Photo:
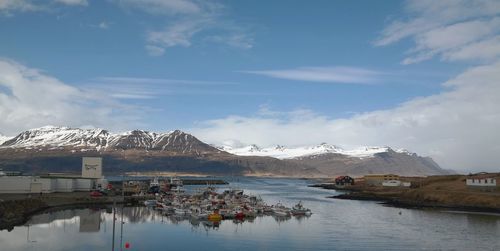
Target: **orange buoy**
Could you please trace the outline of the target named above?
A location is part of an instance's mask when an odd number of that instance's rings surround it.
[[[125,248],[128,249],[130,248],[130,243],[128,242],[125,243]]]

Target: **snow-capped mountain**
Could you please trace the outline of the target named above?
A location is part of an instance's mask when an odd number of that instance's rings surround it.
[[[315,168],[298,164],[289,163],[273,158],[236,156],[220,150],[201,141],[192,135],[177,130],[164,133],[160,133],[137,130],[121,133],[114,133],[101,129],[84,129],[65,127],[48,126],[25,131],[4,142],[0,146],[0,167],[6,170],[11,170],[40,173],[53,172],[78,172],[81,167],[81,156],[103,156],[105,164],[105,173],[118,173],[130,171],[158,171],[218,175],[269,175],[309,177],[315,177],[322,174]]]
[[[223,146],[218,149],[220,149],[236,155],[245,156],[266,156],[281,159],[288,159],[299,158],[308,156],[312,156],[330,153],[345,155],[351,157],[361,158],[372,157],[376,154],[387,152],[392,148],[388,147],[362,147],[350,150],[346,150],[338,146],[323,143],[316,146],[292,147],[290,148],[279,145],[275,147],[263,148],[253,145],[237,148],[233,148],[229,146]],[[395,151],[397,152],[412,154],[403,149],[400,150]]]
[[[0,135],[0,145],[1,145],[6,141],[10,139],[11,139],[11,137],[5,136],[1,134]]]
[[[275,147],[264,148],[254,145],[243,147],[239,144],[235,147],[225,146],[217,148],[204,143],[192,135],[177,130],[163,133],[135,130],[122,133],[112,133],[103,129],[85,129],[65,127],[46,126],[25,131],[12,138],[2,137],[8,139],[0,145],[0,166],[6,170],[18,170],[30,172],[73,172],[81,169],[81,156],[97,155],[105,157],[107,172],[136,171],[162,171],[229,175],[269,175],[311,177],[326,175],[361,175],[369,173],[393,173],[403,175],[422,175],[446,173],[432,159],[418,156],[403,149],[395,150],[388,147],[365,147],[348,150],[324,143],[316,146],[302,147],[287,147],[279,145]]]
[[[46,126],[25,131],[13,138],[7,140],[0,145],[0,148],[29,149],[57,150],[66,149],[90,150],[103,151],[118,149],[124,150],[129,149],[159,150],[166,151],[175,151],[181,153],[200,153],[217,150],[200,141],[193,136],[178,130],[164,133],[158,133],[139,130],[130,131],[123,133],[115,134],[103,129],[85,129],[64,127]]]

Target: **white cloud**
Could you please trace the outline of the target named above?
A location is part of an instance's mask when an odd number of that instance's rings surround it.
[[[196,14],[202,12],[202,8],[196,1],[188,0],[116,0],[115,2],[119,3],[122,7],[129,8],[133,8],[138,9],[151,14],[162,15],[190,14]]]
[[[456,50],[451,53],[447,53],[443,55],[448,60],[452,61],[463,60],[461,61],[478,59],[483,60],[490,60],[498,58],[500,55],[500,35],[499,35],[492,38],[468,45],[463,47]]]
[[[153,45],[146,45],[145,47],[147,51],[150,56],[160,56],[164,55],[165,51],[166,50],[162,47],[157,46]]]
[[[35,4],[28,0],[0,0],[0,11],[2,11],[8,14],[9,14],[14,11],[18,11],[22,12],[33,11],[42,10],[41,6],[39,6]]]
[[[206,40],[207,41],[216,43],[225,44],[231,47],[243,49],[249,49],[253,48],[254,43],[254,39],[250,35],[242,33],[233,33],[235,34],[223,35],[218,35],[207,37]]]
[[[60,4],[74,6],[87,6],[88,4],[87,0],[61,0],[47,1],[25,0],[0,0],[0,13],[5,13],[3,14],[11,15],[16,12],[24,12],[45,11],[49,10],[55,5]]]
[[[382,32],[380,37],[373,43],[378,46],[388,45],[406,38],[412,38],[416,45],[408,52],[409,56],[403,60],[403,64],[417,63],[438,56],[443,60],[449,61],[466,60],[495,60],[497,55],[487,56],[481,52],[491,46],[491,40],[500,33],[500,2],[495,0],[464,1],[450,0],[437,1],[425,0],[406,1],[406,12],[411,18],[403,21],[396,20],[389,24]],[[463,50],[467,51],[467,56],[463,56]],[[467,48],[477,49],[476,53]]]
[[[341,83],[369,84],[377,82],[383,73],[371,70],[360,68],[335,66],[337,67],[302,67],[293,69],[277,70],[247,71],[241,71],[247,73],[261,75],[276,78],[300,81],[318,82]]]
[[[137,108],[121,104],[101,93],[81,90],[58,80],[39,71],[9,60],[0,59],[0,118],[0,127],[3,134],[12,135],[22,130],[51,124],[69,126],[78,126],[91,124],[97,126],[109,126],[116,127],[111,129],[119,129],[128,123],[132,125],[138,125]]]
[[[335,119],[306,110],[299,110],[291,112],[271,112],[264,110],[254,116],[233,116],[204,122],[190,130],[196,135],[210,143],[221,144],[225,141],[232,140],[248,143],[254,143],[264,146],[283,144],[292,146],[316,144],[326,142],[347,147],[354,147],[362,145],[387,145],[399,148],[406,148],[423,155],[430,155],[443,167],[462,171],[477,170],[498,171],[500,133],[497,132],[500,125],[500,63],[474,67],[443,84],[447,90],[441,94],[413,99],[392,109],[369,112],[355,115],[345,119]]]
[[[264,146],[283,144],[291,146],[317,144],[325,141],[350,148],[362,145],[387,145],[399,148],[407,148],[420,154],[432,156],[442,167],[463,171],[498,171],[500,134],[497,132],[500,125],[500,57],[500,2],[495,0],[464,1],[448,0],[438,1],[430,0],[406,1],[406,11],[410,18],[391,22],[383,31],[375,45],[382,46],[391,44],[410,37],[416,44],[408,52],[403,64],[415,63],[437,57],[445,61],[482,61],[483,65],[474,66],[443,84],[444,91],[439,94],[412,99],[394,108],[363,113],[340,119],[336,119],[307,110],[300,110],[289,112],[275,112],[264,109],[254,116],[232,116],[203,122],[191,130],[202,139],[211,143],[220,144],[232,140],[236,142],[255,143]],[[250,72],[272,77],[294,80],[326,82],[370,83],[379,77],[376,73],[356,74],[333,68],[299,68],[288,70],[260,71]]]
[[[235,86],[239,83],[220,81],[209,81],[182,79],[145,78],[133,77],[100,77],[78,84],[84,90],[92,90],[105,96],[112,99],[122,100],[126,99],[130,100],[135,99],[152,99],[175,95],[261,95],[265,95],[260,93],[239,92],[228,90],[227,86]]]
[[[102,21],[102,22],[98,24],[98,28],[103,29],[108,29],[110,25],[110,23],[105,21]]]
[[[154,15],[161,15],[169,17],[169,24],[162,29],[154,29],[147,32],[146,35],[147,44],[145,48],[151,56],[159,56],[164,55],[166,49],[177,46],[186,47],[191,47],[196,36],[200,36],[202,41],[208,41],[223,44],[231,47],[243,49],[249,49],[253,47],[254,42],[252,36],[244,29],[223,18],[222,12],[224,6],[215,2],[207,1],[177,0],[169,0],[165,1],[155,0],[123,0],[119,1],[115,1],[125,8],[134,9],[138,9]],[[209,32],[210,35],[206,34],[200,35],[205,32]]]
[[[174,23],[174,24],[169,26],[165,29],[161,31],[152,31],[147,33],[147,39],[151,46],[158,48],[166,48],[170,47],[179,46],[187,47],[191,46],[191,40],[194,35],[204,29],[208,25],[214,21],[210,18],[206,18],[204,19],[188,19]]]
[[[88,6],[88,1],[86,0],[55,0],[55,2],[67,5],[78,6]]]

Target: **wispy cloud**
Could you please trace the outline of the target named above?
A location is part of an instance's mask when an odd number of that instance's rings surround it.
[[[88,5],[88,1],[86,0],[55,0],[55,2],[67,5],[80,6],[86,6]]]
[[[207,18],[187,19],[179,21],[167,27],[163,30],[157,31],[151,31],[147,33],[147,38],[148,46],[153,46],[154,48],[158,48],[163,49],[163,51],[155,50],[156,54],[159,55],[163,54],[165,47],[166,48],[177,46],[187,47],[191,46],[191,41],[194,35],[206,28],[214,23],[214,19],[208,17]],[[152,50],[149,47],[148,50]]]
[[[19,12],[29,12],[44,11],[48,11],[59,5],[72,6],[88,6],[88,0],[59,0],[47,1],[25,0],[0,0],[0,14],[4,14],[8,16],[14,15],[14,13]]]
[[[319,114],[309,110],[298,110],[287,112],[276,112],[265,108],[253,115],[234,115],[203,122],[189,130],[205,141],[219,145],[228,140],[235,140],[249,144],[254,143],[264,146],[280,144],[291,145],[308,145],[326,142],[351,147],[366,145],[385,145],[410,149],[422,155],[429,155],[445,168],[466,171],[493,170],[497,168],[500,136],[498,132],[500,125],[500,84],[500,62],[492,65],[473,67],[443,84],[446,89],[443,93],[426,97],[415,98],[391,109],[355,114],[343,119],[332,118],[324,114]]]
[[[194,80],[178,79],[155,78],[133,77],[101,77],[91,80],[92,81],[102,83],[124,83],[147,84],[163,84],[168,85],[166,84],[174,85],[172,84],[187,85],[234,85],[238,84],[237,82],[217,81]]]
[[[157,16],[164,16],[169,18],[169,24],[161,29],[152,29],[146,32],[146,43],[145,50],[152,56],[159,56],[164,55],[167,49],[178,46],[185,47],[190,47],[199,35],[201,41],[207,41],[241,49],[248,49],[253,47],[254,41],[251,34],[245,29],[225,19],[223,13],[225,8],[222,4],[212,1],[176,0],[121,0],[116,2],[125,9],[136,9]]]
[[[333,66],[331,67],[302,67],[293,69],[275,70],[245,71],[240,71],[245,73],[261,75],[269,77],[276,78],[300,81],[314,82],[337,83],[366,84],[371,84],[379,82],[381,76],[386,74],[377,71],[360,68],[350,67]]]
[[[150,14],[159,15],[167,15],[190,14],[198,14],[204,11],[198,2],[190,0],[112,0],[117,3],[124,8],[137,9],[146,12]]]
[[[98,28],[103,29],[108,29],[110,27],[110,23],[106,21],[104,21],[100,22],[97,26]]]
[[[239,84],[235,82],[217,81],[187,80],[177,79],[151,78],[127,77],[99,77],[79,84],[83,90],[95,91],[114,99],[139,99],[153,99],[168,95],[242,95],[246,94],[253,95],[256,93],[235,92],[230,90],[220,90],[212,88],[215,86],[233,86]]]
[[[377,46],[385,46],[410,37],[416,45],[408,51],[402,63],[408,64],[439,57],[444,61],[463,61],[476,63],[480,61],[480,65],[473,66],[455,77],[443,83],[443,91],[439,94],[414,98],[393,108],[356,114],[340,119],[306,110],[299,110],[288,112],[277,112],[264,109],[253,115],[233,115],[200,123],[191,131],[207,142],[218,144],[231,140],[248,143],[255,143],[265,146],[280,144],[292,145],[315,144],[325,141],[347,147],[363,145],[387,145],[409,149],[423,155],[430,155],[443,167],[465,172],[474,171],[496,171],[498,165],[500,114],[500,46],[499,22],[500,2],[495,0],[466,1],[456,0],[435,1],[431,0],[405,1],[407,19],[393,21],[383,30],[379,38],[373,43]],[[383,73],[348,68],[309,67],[303,68],[280,70],[250,71],[246,72],[277,78],[317,82],[372,83],[386,77]]]
[[[500,47],[497,43],[500,38],[500,2],[496,0],[466,1],[447,0],[443,1],[419,0],[406,1],[406,12],[411,18],[404,20],[396,20],[390,23],[382,32],[379,38],[373,42],[377,46],[385,46],[399,41],[406,38],[412,38],[416,46],[407,52],[408,56],[401,63],[406,64],[417,63],[438,56],[443,60],[449,61],[468,60],[495,60],[500,54]]]
[[[251,49],[254,45],[254,41],[253,37],[248,34],[240,33],[234,33],[236,34],[222,35],[216,35],[207,37],[205,40],[209,42],[224,44],[236,48],[247,49]]]
[[[2,14],[8,16],[12,16],[14,13],[19,12],[29,12],[42,11],[47,9],[44,5],[32,2],[33,1],[25,0],[0,0],[0,14]]]
[[[164,55],[165,51],[165,48],[159,46],[151,45],[146,45],[145,48],[149,55],[152,56],[160,56]]]

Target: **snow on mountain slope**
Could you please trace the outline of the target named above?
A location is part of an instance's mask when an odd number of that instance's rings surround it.
[[[39,128],[33,129],[21,133],[15,137],[11,138],[0,144],[0,148],[43,149],[49,150],[65,148],[75,149],[98,150],[96,151],[118,149],[124,150],[129,149],[138,149],[168,151],[183,153],[193,153],[200,154],[206,152],[213,152],[218,150],[211,147],[200,141],[193,136],[178,130],[165,133],[158,133],[139,130],[135,130],[122,133],[114,134],[102,129],[84,129],[64,127],[47,126]]]
[[[21,133],[12,139],[5,141],[2,145],[2,147],[24,148],[29,148],[45,146],[58,147],[70,146],[77,147],[104,147],[110,134],[106,131],[101,129],[89,129],[85,130],[76,128],[49,126],[32,129]]]
[[[238,148],[233,148],[229,146],[223,146],[218,148],[220,149],[236,155],[245,156],[266,156],[281,159],[288,159],[325,154],[330,153],[340,154],[360,158],[371,157],[375,154],[389,151],[390,147],[363,147],[350,150],[345,150],[337,146],[322,143],[322,144],[315,146],[301,147],[289,148],[279,145],[275,147],[267,148],[261,148],[255,145]]]
[[[11,139],[11,137],[5,136],[1,134],[0,135],[0,145],[1,145],[6,141],[10,139]]]

